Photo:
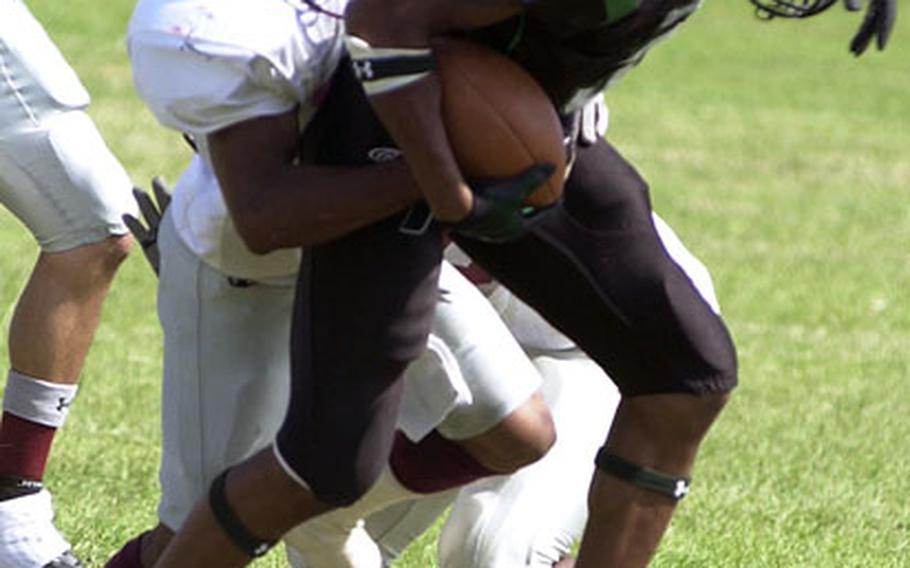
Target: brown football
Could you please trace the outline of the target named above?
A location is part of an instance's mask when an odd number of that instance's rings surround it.
[[[534,164],[548,162],[556,167],[554,174],[528,198],[528,204],[539,207],[553,204],[562,193],[566,162],[562,128],[551,101],[533,78],[513,61],[489,48],[466,41],[446,38],[435,41],[433,47],[442,94],[442,113],[451,147],[466,179],[488,179],[514,176]]]

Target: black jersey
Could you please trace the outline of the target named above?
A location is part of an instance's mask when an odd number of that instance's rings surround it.
[[[650,47],[663,38],[697,9],[702,0],[562,0],[525,0],[526,9],[523,15],[508,22],[480,31],[479,36],[483,41],[507,52],[537,79],[561,111],[572,111],[611,84],[642,59]]]

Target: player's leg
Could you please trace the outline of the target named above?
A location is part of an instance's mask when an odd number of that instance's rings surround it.
[[[365,519],[365,528],[377,544],[386,566],[391,566],[393,562],[403,554],[406,548],[429,529],[445,512],[451,505],[461,489],[459,487],[396,504],[375,513]]]
[[[573,174],[567,182],[564,202],[533,235],[499,248],[460,239],[462,247],[499,279],[579,344],[616,382],[624,394],[595,478],[588,528],[578,563],[597,561],[611,565],[638,566],[647,563],[675,508],[676,499],[671,493],[689,474],[700,442],[723,405],[736,380],[735,352],[726,328],[683,271],[667,254],[653,225],[646,187],[636,171],[603,140],[579,150]],[[640,486],[639,479],[628,479],[636,466],[658,471],[657,479],[669,488],[664,493]]]
[[[603,373],[596,364],[573,349],[569,341],[503,287],[492,285],[487,296],[516,337],[538,354],[533,359],[543,378],[543,393],[555,419],[558,436],[557,442],[544,459],[512,475],[478,481],[461,490],[440,537],[440,562],[442,566],[562,566],[574,561],[567,556],[573,542],[579,538],[587,517],[586,482],[593,470],[592,457],[601,441],[601,432],[607,430],[613,415],[602,412],[606,400],[618,404],[618,393],[613,385],[604,380]],[[654,214],[654,222],[661,241],[672,259],[682,267],[708,304],[717,310],[717,303],[710,275],[702,263],[689,252],[666,223]],[[420,508],[412,503],[378,519],[393,538],[420,520]],[[456,256],[452,259],[471,273],[478,271],[467,259]],[[427,520],[420,527],[425,530],[434,517],[424,515]],[[390,548],[381,540],[385,557],[392,558],[385,551]]]
[[[549,355],[537,355],[534,360],[544,379],[542,391],[556,423],[557,442],[544,458],[512,474],[481,479],[464,487],[401,503],[376,513],[366,519],[366,529],[378,544],[388,566],[417,538],[427,530],[455,500],[440,536],[439,545],[439,566],[459,568],[466,566],[485,568],[532,566],[536,568],[570,566],[569,551],[581,534],[587,514],[586,499],[587,487],[593,467],[591,457],[602,440],[600,426],[607,429],[611,415],[603,410],[618,401],[618,393],[596,365],[576,350]]]
[[[589,499],[591,515],[586,526],[578,561],[579,568],[614,561],[634,566],[648,563],[669,522],[677,502],[688,490],[688,479],[701,441],[725,404],[730,390],[736,385],[736,358],[732,341],[717,313],[717,303],[703,266],[682,248],[667,227],[658,220],[656,229],[663,249],[673,261],[666,287],[672,315],[682,328],[691,350],[673,354],[676,374],[665,386],[632,393],[623,399],[606,443],[599,456]],[[628,476],[623,465],[617,465],[628,463],[657,472],[661,490]],[[589,157],[579,171],[579,185],[596,186],[592,180],[601,174]],[[638,259],[632,257],[629,264],[634,266]]]
[[[158,291],[158,312],[164,335],[164,376],[162,396],[162,461],[159,475],[162,492],[158,508],[159,526],[123,549],[107,564],[112,568],[135,568],[153,565],[196,501],[205,494],[212,481],[220,472],[266,446],[277,432],[288,397],[290,317],[293,301],[293,282],[284,285],[235,280],[213,269],[188,249],[175,229],[171,213],[167,212],[160,226],[158,240],[161,267]]]
[[[128,241],[121,238],[108,238],[101,242],[58,253],[42,253],[18,302],[10,325],[9,338],[10,367],[5,388],[3,417],[0,423],[0,561],[14,562],[6,556],[25,558],[34,554],[46,561],[59,555],[69,548],[52,526],[50,500],[41,483],[56,431],[63,425],[77,390],[76,384],[98,320],[102,303],[117,266],[128,250]]]
[[[543,459],[509,476],[491,478],[473,483],[459,493],[440,536],[439,545],[439,563],[441,567],[473,566],[479,568],[495,568],[500,566],[550,568],[562,561],[568,556],[575,541],[580,537],[587,516],[586,503],[587,484],[593,471],[592,457],[602,440],[602,432],[608,429],[619,394],[597,365],[578,351],[571,349],[533,356],[533,360],[543,378],[543,393],[556,423],[557,443]]]
[[[438,266],[441,259],[441,237],[434,229],[419,236],[400,231],[403,215],[397,215],[306,252],[296,290],[292,337],[291,398],[287,414],[273,446],[229,470],[211,486],[208,501],[198,503],[159,561],[159,566],[197,566],[205,563],[240,567],[295,525],[328,509],[353,503],[373,484],[387,461],[392,442],[401,389],[400,374],[425,348],[437,297]],[[373,119],[359,88],[340,93],[334,87],[318,113],[317,119],[331,136],[318,140],[316,160],[324,164],[357,166],[369,162],[369,149],[389,144],[379,124]],[[363,108],[366,121],[355,111]],[[358,83],[349,76],[352,88]]]
[[[618,394],[598,366],[575,350],[568,340],[502,287],[485,288],[490,302],[507,324],[511,333],[539,349],[533,361],[543,377],[543,395],[553,414],[559,436],[555,445],[543,459],[511,475],[491,477],[471,484],[462,489],[440,539],[440,562],[446,566],[472,566],[485,567],[533,565],[538,566],[568,565],[572,560],[567,555],[573,541],[579,537],[586,517],[586,482],[593,468],[591,457],[601,439],[601,432],[607,429],[612,413],[604,413],[604,407],[615,406]],[[414,539],[430,526],[451,500],[451,492],[412,501],[370,516],[367,520],[368,531],[376,538],[386,561],[391,562]],[[455,255],[451,258],[461,266],[464,260]],[[478,274],[468,267],[468,274]]]
[[[452,265],[444,262],[440,282],[441,299],[436,311],[429,352],[410,367],[406,374],[408,394],[422,392],[422,400],[431,400],[431,391],[443,390],[437,385],[462,383],[469,394],[436,414],[435,434],[410,419],[407,413],[401,414],[402,428],[417,452],[426,452],[428,445],[451,446],[463,454],[462,460],[476,463],[471,469],[485,474],[510,473],[541,458],[554,443],[555,435],[550,413],[539,392],[540,380],[538,373],[497,313],[479,290]],[[436,472],[424,468],[433,467],[434,460],[422,459],[416,466],[421,473],[411,472],[411,478],[426,479],[426,492],[439,489],[433,484],[455,475],[456,469],[440,462]],[[406,470],[409,466],[397,467],[393,453],[393,470]],[[465,481],[473,481],[474,474],[465,471]],[[406,399],[404,408],[417,405]]]
[[[415,238],[397,230],[402,216],[398,216],[307,252],[296,291],[294,330],[292,334],[292,376],[291,403],[274,447],[229,470],[224,488],[213,486],[211,502],[222,509],[218,518],[208,503],[198,504],[159,562],[160,566],[197,566],[201,562],[214,562],[226,566],[240,566],[249,561],[253,549],[241,552],[237,538],[231,539],[225,531],[242,527],[256,543],[277,539],[294,525],[330,508],[353,503],[373,484],[389,456],[401,387],[400,375],[407,363],[424,349],[435,305],[441,244],[437,233]]]
[[[398,423],[401,430],[396,438],[387,469],[367,494],[354,505],[328,513],[290,532],[285,540],[314,567],[355,566],[365,568],[381,562],[380,555],[359,524],[361,519],[398,501],[431,494],[487,476],[510,472],[540,458],[553,443],[554,435],[549,412],[538,392],[539,376],[485,297],[452,266],[444,263],[439,286],[439,299],[428,351],[410,366],[405,375],[404,398]]]
[[[20,1],[0,4],[0,61],[6,71],[0,79],[0,200],[32,231],[42,250],[14,312],[9,335],[10,367],[4,398],[4,410],[0,435],[0,566],[42,566],[69,548],[53,526],[50,500],[40,483],[56,429],[62,425],[76,391],[76,383],[97,324],[102,302],[117,268],[129,250],[130,240],[120,215],[133,209],[129,180],[82,109],[88,104],[88,95],[38,23]]]

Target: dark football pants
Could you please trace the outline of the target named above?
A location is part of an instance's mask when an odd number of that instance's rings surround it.
[[[605,140],[580,150],[573,173],[567,181],[564,200],[533,233],[507,245],[492,245],[455,236],[456,241],[479,263],[567,334],[609,373],[625,396],[679,392],[697,394],[728,391],[736,385],[736,355],[727,329],[662,247],[653,224],[646,185],[637,173]],[[287,416],[276,439],[279,452],[291,469],[311,487],[319,499],[339,506],[353,502],[369,488],[387,461],[393,438],[404,366],[424,349],[436,301],[442,238],[434,228],[420,237],[399,232],[400,215],[306,252],[301,268],[294,312],[292,340],[292,391]],[[391,145],[353,81],[342,72],[308,135],[318,140],[313,156],[322,163],[357,165],[368,163],[369,150]]]
[[[578,147],[575,165],[565,187],[563,202],[542,221],[531,235],[505,245],[491,245],[457,236],[453,238],[472,258],[569,337],[606,370],[624,396],[678,392],[701,394],[727,392],[736,385],[736,359],[734,346],[723,322],[702,298],[690,280],[666,252],[653,225],[647,186],[632,166],[606,141],[601,140],[589,147]]]
[[[286,417],[277,437],[278,449],[285,461],[314,491],[319,500],[334,504],[351,504],[370,487],[387,462],[392,443],[402,387],[400,377],[406,365],[421,354],[425,348],[438,295],[437,285],[442,243],[438,232],[415,238],[398,232],[399,219],[392,219],[314,249],[304,256],[296,292],[291,344],[291,399]]]
[[[304,252],[296,290],[291,343],[291,398],[286,417],[277,437],[277,450],[289,467],[312,488],[318,499],[341,506],[352,503],[370,487],[388,461],[395,429],[402,385],[399,379],[406,365],[425,350],[438,295],[438,275],[443,241],[435,226],[419,237],[399,232],[402,213],[384,221]],[[371,164],[371,150],[395,148],[374,115],[347,63],[341,65],[325,101],[304,134],[303,151],[305,159],[328,165],[361,166]]]

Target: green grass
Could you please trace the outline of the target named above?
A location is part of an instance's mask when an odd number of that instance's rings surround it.
[[[910,187],[910,24],[901,21],[888,51],[854,59],[845,49],[859,18],[838,8],[814,21],[761,23],[752,17],[748,2],[715,0],[610,93],[612,140],[649,179],[656,207],[712,269],[728,322],[740,348],[741,388],[703,446],[692,496],[683,503],[653,564],[657,567],[910,567],[910,355],[910,292]],[[138,253],[127,261],[115,284],[84,373],[83,388],[68,425],[58,438],[47,481],[54,491],[61,525],[91,566],[98,566],[127,538],[155,521],[161,341],[154,308],[154,279]],[[122,41],[131,1],[29,1],[95,97],[91,112],[111,146],[138,184],[159,172],[174,180],[188,156],[178,136],[158,128],[133,93]],[[0,212],[0,313],[4,327],[37,250],[27,233],[4,210]],[[432,538],[423,538],[398,565],[407,568],[431,566]],[[275,554],[256,565],[281,566]]]

